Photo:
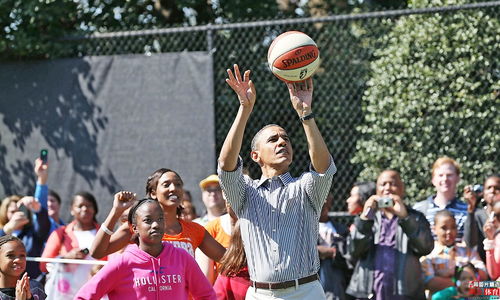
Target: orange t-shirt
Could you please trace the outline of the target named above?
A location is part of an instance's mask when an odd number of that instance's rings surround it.
[[[225,217],[224,218],[229,216],[230,215],[226,215],[219,217],[209,222],[205,225],[205,228],[210,235],[225,248],[227,249],[228,248],[230,244],[230,240],[231,236],[228,234],[226,232],[223,228],[221,222],[221,218]],[[217,277],[220,272],[219,271],[221,267],[220,263],[216,262],[215,263],[215,278]]]
[[[216,241],[220,243],[224,248],[228,248],[230,243],[230,240],[231,236],[224,231],[221,224],[221,220],[220,218],[216,218],[205,225],[205,229],[209,232],[208,233],[212,235]]]
[[[177,219],[181,223],[182,230],[179,234],[175,235],[167,235],[166,232],[161,240],[171,243],[174,247],[179,248],[185,249],[193,258],[195,254],[195,251],[203,241],[205,234],[205,228],[199,224],[192,222],[188,222],[181,219]]]

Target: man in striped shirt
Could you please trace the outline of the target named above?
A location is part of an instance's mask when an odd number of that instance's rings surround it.
[[[287,84],[291,102],[302,123],[308,143],[311,162],[311,171],[303,173],[299,178],[293,178],[288,171],[293,157],[293,149],[286,131],[278,125],[267,125],[256,134],[252,141],[251,158],[261,167],[262,177],[255,181],[242,174],[242,161],[239,156],[246,124],[254,107],[256,96],[255,88],[250,78],[250,71],[246,71],[242,77],[236,64],[233,72],[228,70],[229,78],[225,80],[236,93],[240,103],[238,112],[224,143],[219,158],[219,176],[223,190],[230,205],[239,218],[240,226],[252,284],[247,293],[246,299],[326,299],[323,290],[318,280],[319,259],[316,247],[318,232],[318,224],[322,206],[327,196],[336,167],[319,130],[315,122],[311,107],[313,89],[312,78],[300,83]]]

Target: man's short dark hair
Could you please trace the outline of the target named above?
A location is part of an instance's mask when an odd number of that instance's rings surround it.
[[[278,127],[283,128],[279,125],[275,124],[268,124],[261,128],[254,136],[251,142],[251,151],[256,151],[257,149],[257,145],[258,139],[259,139],[261,135],[264,130],[270,127]]]

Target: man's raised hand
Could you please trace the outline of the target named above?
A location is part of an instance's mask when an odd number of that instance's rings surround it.
[[[231,88],[235,91],[238,97],[241,106],[252,108],[255,103],[256,95],[255,87],[253,83],[250,79],[250,70],[245,70],[243,77],[242,77],[237,64],[234,64],[234,75],[230,68],[227,71],[229,79],[227,77],[226,81]]]
[[[312,107],[311,109],[312,104],[313,86],[313,82],[311,77],[306,80],[301,82],[293,82],[295,83],[288,82],[287,85],[289,92],[291,102],[294,108],[299,116],[303,116],[311,113]]]

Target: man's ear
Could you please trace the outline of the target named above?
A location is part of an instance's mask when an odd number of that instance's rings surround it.
[[[252,160],[258,164],[260,165],[260,156],[258,151],[251,151],[250,155]]]

